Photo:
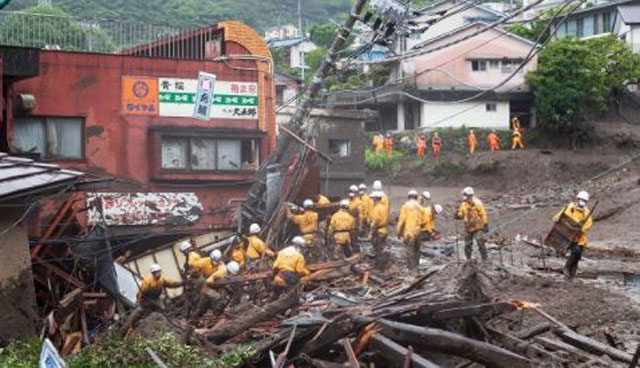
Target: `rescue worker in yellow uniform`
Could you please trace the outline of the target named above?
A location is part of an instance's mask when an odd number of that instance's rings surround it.
[[[240,235],[236,235],[232,240],[231,254],[230,259],[233,261],[237,262],[240,267],[241,272],[246,271],[246,264],[245,260],[246,252],[246,246],[247,240],[244,236]]]
[[[358,248],[357,244],[357,240],[361,226],[362,221],[363,205],[359,195],[359,190],[357,185],[352,185],[349,189],[349,211],[351,215],[355,218],[356,222],[356,228],[354,232],[352,232],[351,246],[353,250]]]
[[[410,190],[408,193],[408,199],[401,208],[396,230],[398,237],[402,239],[406,247],[407,262],[407,266],[410,271],[416,271],[419,265],[420,255],[420,246],[419,237],[422,221],[422,208],[418,201],[418,193],[414,190]]]
[[[384,252],[386,247],[387,229],[389,214],[387,206],[381,201],[383,192],[378,191],[373,191],[370,196],[373,202],[372,208],[369,217],[370,230],[375,259],[374,261],[374,265],[378,270],[383,270],[385,266],[385,256]]]
[[[515,148],[524,149],[523,141],[521,132],[517,129],[514,128],[512,135],[512,150],[513,150],[517,149]]]
[[[372,185],[372,190],[374,191],[378,191],[382,194],[381,202],[387,206],[388,212],[389,214],[390,212],[391,207],[390,201],[388,197],[384,192],[382,189],[382,185],[380,180],[375,180]]]
[[[201,257],[199,253],[194,250],[192,246],[191,241],[188,239],[181,242],[179,246],[181,253],[185,256],[185,260],[183,270],[185,277],[187,281],[185,285],[184,294],[190,305],[196,305],[200,296],[199,293],[200,286],[204,280],[204,279],[201,273],[201,266],[202,260],[206,258]]]
[[[211,276],[215,271],[221,262],[221,254],[220,250],[216,249],[211,252],[209,257],[203,258],[198,261],[196,265],[199,274],[203,276],[203,280]]]
[[[319,260],[321,256],[320,251],[321,249],[317,243],[318,225],[318,214],[312,210],[314,203],[310,198],[303,201],[303,212],[295,214],[291,212],[291,208],[287,206],[287,215],[288,219],[299,227],[299,231],[301,235],[305,240],[304,252],[311,261],[315,261]]]
[[[352,253],[351,243],[352,239],[352,234],[356,229],[356,220],[349,212],[349,202],[343,199],[340,203],[340,209],[332,215],[329,225],[328,234],[333,244],[333,254],[334,259],[338,259],[341,257],[339,252],[341,251],[345,257],[350,257]]]
[[[373,201],[367,193],[367,187],[364,183],[360,183],[358,187],[359,191],[359,197],[361,204],[359,216],[360,222],[359,226],[360,230],[360,234],[363,236],[368,233],[368,225],[369,225],[367,220],[372,209],[373,205]]]
[[[157,264],[152,264],[149,269],[151,276],[143,279],[139,287],[136,306],[127,321],[123,329],[123,336],[130,328],[134,328],[136,324],[139,320],[152,312],[162,312],[166,309],[162,297],[164,288],[175,288],[183,286],[183,281],[174,280],[162,277],[162,272],[161,267]]]
[[[306,265],[306,260],[302,253],[300,252],[298,247],[304,246],[305,241],[301,236],[297,236],[292,239],[292,245],[285,248],[278,252],[273,265],[273,275],[274,273],[273,285],[277,294],[279,294],[297,285],[300,281],[301,277],[309,275],[310,272]]]
[[[319,193],[315,195],[314,200],[317,205],[323,205],[330,204],[331,202],[328,197],[324,196],[324,195]]]
[[[569,217],[578,224],[582,224],[580,232],[573,238],[569,248],[570,254],[563,269],[563,273],[566,278],[570,280],[575,276],[578,268],[578,264],[582,256],[583,251],[587,246],[588,239],[586,235],[594,223],[590,215],[591,211],[587,207],[587,203],[590,198],[589,194],[585,191],[580,191],[576,198],[576,202],[569,203],[566,207],[553,217],[553,222],[558,222],[563,215]]]
[[[228,290],[227,288],[216,285],[216,281],[229,277],[231,275],[237,275],[240,271],[240,267],[237,262],[232,261],[225,265],[225,264],[221,262],[216,269],[207,279],[200,291],[201,295],[200,302],[196,311],[195,317],[198,318],[205,314],[211,307],[215,314],[222,313],[225,307],[224,297]]]
[[[194,271],[198,261],[199,261],[203,258],[196,251],[192,250],[192,245],[190,240],[185,240],[180,243],[179,250],[183,253],[185,257],[185,261],[184,270],[185,274],[190,275],[192,271]]]
[[[471,261],[473,248],[473,242],[476,242],[483,261],[487,261],[487,251],[485,245],[484,234],[489,232],[488,217],[484,206],[480,200],[475,197],[474,190],[470,187],[465,187],[462,193],[464,200],[460,205],[454,219],[463,221],[465,228],[465,254],[467,259]]]
[[[425,241],[435,240],[437,233],[435,229],[435,217],[437,212],[436,207],[442,210],[442,207],[439,205],[432,205],[430,192],[424,191],[420,197],[419,202],[422,207],[422,218],[420,240]]]
[[[272,250],[268,248],[264,242],[259,236],[261,229],[257,223],[252,223],[249,228],[249,232],[248,243],[245,255],[245,261],[248,272],[257,272],[260,261],[263,256],[263,254],[268,257],[273,258],[275,254]]]
[[[374,135],[372,142],[373,149],[376,153],[381,152],[384,150],[385,146],[385,140],[381,133]]]

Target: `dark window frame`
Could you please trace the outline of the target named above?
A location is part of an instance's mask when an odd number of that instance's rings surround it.
[[[42,154],[38,153],[40,160],[45,162],[62,161],[71,161],[82,162],[86,161],[86,116],[57,116],[35,115],[21,115],[19,116],[15,116],[14,121],[14,139],[18,139],[15,136],[15,125],[20,124],[17,120],[24,119],[40,119],[44,129],[44,151]],[[67,157],[56,155],[49,154],[49,138],[48,140],[49,130],[47,127],[48,121],[54,119],[78,119],[80,122],[80,157]]]

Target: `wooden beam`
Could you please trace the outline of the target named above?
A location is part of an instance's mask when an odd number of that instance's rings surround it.
[[[552,329],[552,325],[547,322],[543,322],[532,327],[528,329],[519,331],[514,337],[525,340],[544,333]]]
[[[281,129],[292,137],[297,141],[305,146],[315,153],[319,154],[322,158],[331,163],[333,163],[333,161],[330,156],[315,147],[311,145],[286,127],[284,124],[279,124],[279,129]]]
[[[604,366],[608,366],[610,364],[596,356],[590,354],[584,351],[564,342],[541,336],[536,336],[533,340],[546,348],[556,351],[563,351],[567,353],[575,358],[580,361],[586,362],[595,359]]]
[[[528,368],[532,364],[531,360],[510,351],[494,345],[474,340],[458,334],[443,330],[433,328],[421,327],[399,322],[392,321],[383,319],[379,321],[379,325],[383,334],[397,342],[418,345],[430,350],[464,358],[489,366],[501,368]]]
[[[608,345],[569,330],[558,330],[554,332],[566,342],[587,351],[601,355],[606,355],[615,360],[622,361],[622,362],[631,363],[633,359],[632,355],[623,351],[614,348]]]
[[[341,342],[345,351],[347,355],[349,364],[350,364],[351,368],[359,368],[360,366],[359,362],[352,347],[348,338],[346,337],[345,337],[341,339]]]
[[[432,314],[433,319],[445,320],[489,314],[496,315],[505,313],[517,310],[517,307],[511,303],[507,302],[499,302],[495,303],[486,303],[468,306],[464,306],[453,308],[440,310]]]
[[[371,339],[371,350],[378,352],[380,356],[389,363],[389,366],[398,366],[398,363],[404,361],[408,353],[408,349],[403,346],[384,336],[377,334]],[[437,368],[441,366],[435,364],[416,353],[412,353],[410,359],[410,368]]]
[[[77,278],[73,277],[57,267],[50,263],[38,257],[33,258],[35,264],[43,267],[54,274],[63,279],[67,281],[73,285],[79,288],[84,288],[85,284]]]

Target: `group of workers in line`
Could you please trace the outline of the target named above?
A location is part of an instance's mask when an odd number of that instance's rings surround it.
[[[150,267],[151,276],[143,279],[139,289],[137,305],[127,322],[125,328],[133,327],[138,320],[152,311],[161,311],[165,309],[161,297],[164,289],[185,286],[185,291],[197,296],[195,317],[202,316],[208,309],[220,314],[234,295],[239,295],[240,289],[225,286],[220,280],[242,274],[256,273],[263,270],[263,259],[271,259],[273,275],[271,284],[276,296],[300,283],[301,278],[311,273],[307,265],[307,258],[317,261],[323,257],[318,213],[313,209],[331,204],[328,198],[318,194],[314,199],[304,200],[302,209],[292,208],[287,210],[287,218],[297,226],[299,235],[293,237],[287,247],[277,252],[272,251],[259,236],[261,229],[258,224],[250,224],[248,236],[236,236],[226,256],[218,249],[212,250],[208,257],[202,257],[192,246],[190,241],[181,242],[180,250],[185,256],[184,270],[187,277],[187,283],[162,277],[160,265],[155,264]],[[327,237],[331,249],[327,258],[336,259],[353,255],[360,252],[358,238],[368,238],[373,245],[374,265],[378,270],[386,267],[387,229],[391,209],[390,198],[383,192],[381,181],[374,181],[371,192],[367,194],[367,186],[362,184],[349,187],[349,199],[340,200],[338,209],[326,219]],[[410,190],[400,211],[396,227],[397,236],[405,244],[407,268],[413,272],[418,270],[421,242],[439,239],[439,234],[436,228],[436,218],[444,211],[440,204],[432,204],[430,192]],[[462,199],[453,218],[463,222],[465,231],[464,252],[467,259],[472,259],[473,243],[476,243],[482,260],[486,261],[488,256],[484,237],[489,231],[489,222],[487,212],[481,200],[477,198],[472,187],[465,187],[462,192]],[[568,280],[575,276],[582,253],[587,244],[586,234],[593,224],[587,204],[590,194],[581,190],[575,199],[552,219],[557,223],[564,215],[581,225],[580,232],[571,240],[570,253],[563,271]]]
[[[374,135],[372,142],[374,152],[380,152],[384,151],[387,156],[391,156],[393,152],[394,144],[393,138],[389,132],[384,136],[381,133]],[[524,149],[521,126],[518,118],[514,117],[511,122],[512,139],[511,150]],[[427,137],[424,133],[420,133],[415,136],[416,152],[416,156],[422,158],[426,156],[427,152]],[[487,136],[487,143],[490,151],[495,151],[500,150],[501,142],[496,130],[492,130]],[[432,153],[435,158],[439,157],[442,147],[442,140],[437,132],[434,132],[431,141]],[[478,141],[475,132],[471,129],[466,138],[466,143],[470,154],[474,154],[478,146]]]

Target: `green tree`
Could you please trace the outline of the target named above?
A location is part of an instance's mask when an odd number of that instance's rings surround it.
[[[624,81],[634,78],[640,70],[640,60],[638,55],[632,53],[628,46],[613,36],[600,39],[582,41],[571,38],[565,38],[553,41],[539,54],[537,71],[526,74],[526,81],[534,90],[539,126],[553,131],[573,135],[580,132],[586,114],[590,112],[602,112],[608,110],[608,103],[612,97],[619,96],[622,91]]]
[[[36,6],[24,10],[24,14],[16,13],[5,16],[0,24],[0,37],[6,45],[28,46],[35,47],[59,47],[65,50],[80,50],[102,52],[111,52],[115,50],[115,46],[106,32],[96,24],[86,23],[80,23],[71,17],[60,8],[47,6]]]
[[[328,23],[323,24],[317,24],[312,26],[309,30],[310,36],[310,40],[318,46],[328,49],[331,45],[337,33],[337,28],[334,24]]]
[[[528,24],[516,23],[506,28],[507,30],[520,36],[536,42],[543,43],[551,36],[551,27],[549,27],[549,22],[555,17],[566,13],[571,7],[564,8],[564,10],[560,7],[555,7],[545,12],[533,19]]]

